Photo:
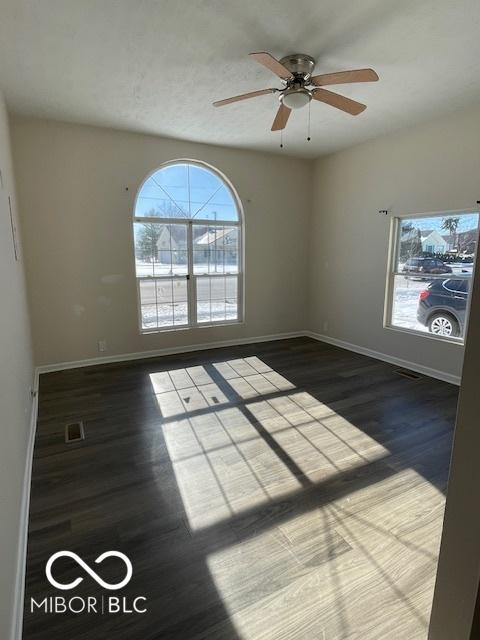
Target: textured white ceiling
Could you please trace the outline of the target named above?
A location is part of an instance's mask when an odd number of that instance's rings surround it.
[[[368,109],[356,118],[319,103],[311,104],[311,142],[306,142],[308,108],[292,113],[284,139],[284,154],[314,157],[480,101],[480,0],[49,0],[0,0],[0,87],[4,90],[10,110],[24,114],[113,127],[208,143],[281,152],[279,134],[269,131],[279,101],[274,94],[217,109],[210,102],[251,90],[280,85],[268,71],[248,58],[249,51],[267,50],[277,57],[298,51],[312,55],[317,61],[316,73],[372,66],[381,75],[378,83],[331,87],[368,105]]]

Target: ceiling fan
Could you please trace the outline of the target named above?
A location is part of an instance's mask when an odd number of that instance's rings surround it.
[[[323,86],[349,83],[378,81],[379,77],[372,68],[344,71],[313,76],[315,61],[312,57],[305,54],[294,54],[286,56],[279,60],[275,59],[272,55],[266,52],[256,52],[248,55],[267,68],[279,77],[284,86],[283,89],[271,88],[251,92],[214,102],[213,106],[217,107],[271,93],[279,93],[280,105],[270,130],[277,131],[285,128],[292,109],[299,109],[309,104],[312,99],[325,103],[352,115],[358,115],[366,109],[366,105],[323,88]]]

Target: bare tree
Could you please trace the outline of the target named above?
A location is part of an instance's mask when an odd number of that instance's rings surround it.
[[[402,260],[406,260],[411,257],[421,256],[422,252],[421,234],[419,229],[409,222],[402,225],[402,237],[400,247],[400,257]]]

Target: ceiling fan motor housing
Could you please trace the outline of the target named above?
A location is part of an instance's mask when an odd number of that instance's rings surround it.
[[[290,109],[298,109],[307,105],[312,98],[312,92],[304,86],[310,83],[309,82],[315,66],[315,61],[312,57],[305,54],[292,54],[281,59],[280,63],[286,67],[292,74],[293,78],[286,80],[286,87],[279,96],[281,103]]]
[[[315,60],[311,56],[304,54],[291,54],[281,59],[280,63],[286,67],[295,76],[299,76],[306,80],[312,75],[315,65]]]

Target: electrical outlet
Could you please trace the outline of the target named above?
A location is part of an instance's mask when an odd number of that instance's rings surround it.
[[[99,352],[105,352],[107,349],[107,343],[106,339],[102,339],[98,341],[98,348]]]

